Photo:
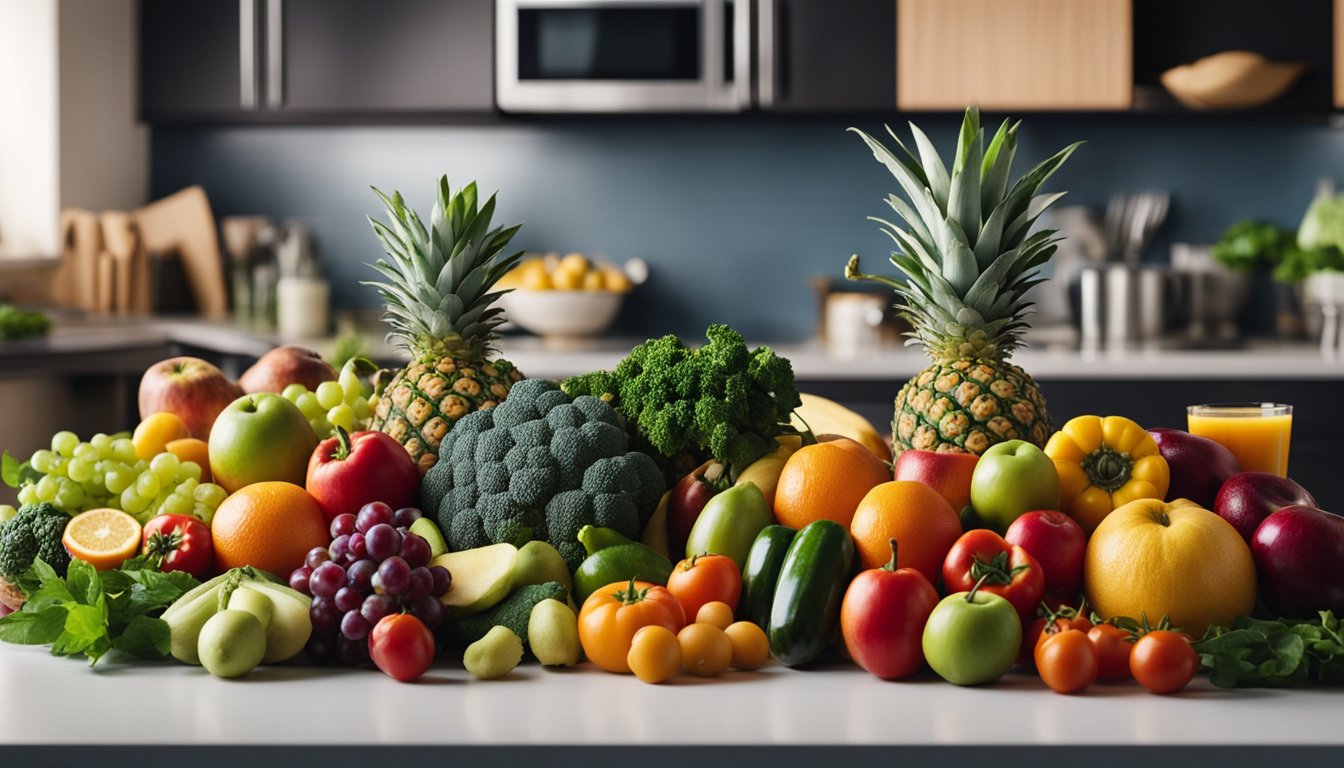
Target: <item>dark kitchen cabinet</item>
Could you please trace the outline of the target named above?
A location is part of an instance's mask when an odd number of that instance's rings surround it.
[[[140,111],[142,118],[150,121],[179,118],[197,118],[238,113],[255,105],[255,62],[256,20],[254,3],[237,0],[140,0]]]
[[[896,106],[896,0],[758,0],[757,19],[758,103],[763,110],[807,112],[890,111]]]

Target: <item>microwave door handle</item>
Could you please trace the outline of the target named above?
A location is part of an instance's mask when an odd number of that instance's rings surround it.
[[[757,32],[758,72],[758,106],[762,109],[770,109],[775,105],[777,81],[776,46],[777,42],[777,0],[758,0],[757,17],[758,28]]]
[[[751,0],[736,0],[733,4],[734,19],[733,62],[733,89],[737,108],[742,111],[752,107],[751,47],[752,32],[751,27]]]

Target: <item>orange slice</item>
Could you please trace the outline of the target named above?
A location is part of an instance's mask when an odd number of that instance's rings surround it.
[[[134,517],[122,511],[104,508],[90,510],[77,515],[68,523],[61,541],[71,556],[88,562],[99,570],[109,570],[117,567],[137,552],[141,546],[142,526]]]

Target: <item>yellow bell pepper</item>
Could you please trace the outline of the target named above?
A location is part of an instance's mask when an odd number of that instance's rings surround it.
[[[1089,535],[1112,510],[1131,501],[1144,498],[1163,499],[1168,491],[1170,471],[1154,440],[1140,425],[1125,417],[1088,415],[1073,418],[1051,436],[1044,449],[1055,465],[1060,479],[1062,511],[1077,521]]]

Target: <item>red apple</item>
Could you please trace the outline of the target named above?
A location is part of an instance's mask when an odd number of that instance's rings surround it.
[[[946,453],[911,449],[903,451],[897,459],[894,470],[894,479],[920,482],[932,488],[945,498],[959,515],[970,503],[971,481],[979,456],[967,453]]]
[[[139,384],[138,401],[141,420],[156,412],[173,412],[186,424],[193,437],[208,440],[213,423],[220,412],[232,402],[243,395],[242,390],[225,376],[218,368],[205,360],[183,356],[162,361],[148,368]]]
[[[1296,505],[1318,507],[1317,502],[1303,487],[1291,480],[1267,472],[1249,471],[1235,474],[1225,481],[1217,494],[1212,511],[1231,524],[1249,544],[1257,528],[1268,516],[1285,507]]]
[[[1260,594],[1267,607],[1278,616],[1290,618],[1315,618],[1318,611],[1331,610],[1338,614],[1344,612],[1344,519],[1311,506],[1294,505],[1283,508],[1269,515],[1256,529],[1250,543],[1259,579]]]
[[[1147,430],[1156,442],[1161,456],[1167,461],[1170,471],[1170,482],[1167,499],[1186,498],[1211,511],[1219,490],[1227,479],[1241,470],[1235,456],[1224,446],[1212,440],[1177,429],[1155,428]]]
[[[338,435],[321,441],[309,459],[305,487],[318,503],[328,524],[337,516],[344,513],[357,514],[366,503],[381,501],[395,509],[414,506],[418,501],[421,477],[416,463],[402,445],[389,435],[379,431],[361,431],[350,434],[338,429]]]
[[[1062,512],[1050,510],[1038,510],[1025,512],[1010,525],[1004,537],[1007,542],[1023,548],[1038,561],[1044,573],[1046,594],[1057,596],[1071,603],[1081,589],[1086,540],[1085,534],[1080,524]]]
[[[722,476],[724,466],[710,460],[682,478],[673,486],[668,501],[668,551],[678,553],[684,551],[692,528],[708,501],[720,491],[715,482]]]
[[[337,372],[316,352],[299,346],[281,346],[266,352],[240,377],[238,384],[245,393],[267,392],[280,393],[291,383],[298,383],[313,392],[321,382],[337,380]]]

